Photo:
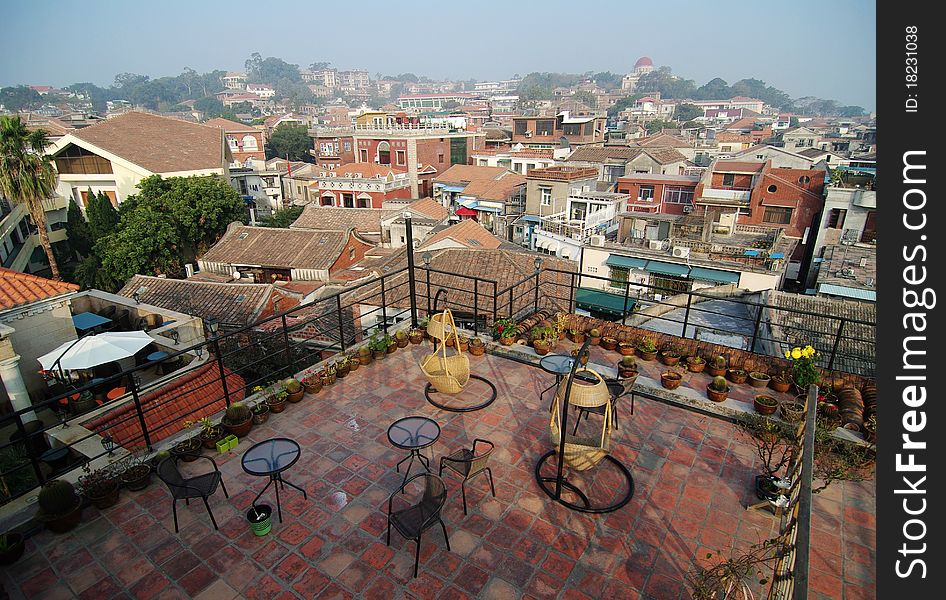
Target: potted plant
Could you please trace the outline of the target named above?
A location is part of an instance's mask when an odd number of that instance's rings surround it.
[[[531,330],[530,335],[532,339],[532,345],[537,355],[546,355],[551,349],[551,342],[549,337],[553,335],[557,336],[552,328],[541,326],[536,326]]]
[[[459,335],[457,340],[458,342],[458,349],[461,353],[469,351],[469,338],[464,335]]]
[[[519,326],[514,323],[511,323],[503,327],[498,339],[500,344],[506,346],[510,346],[514,344],[521,330]]]
[[[597,328],[592,328],[589,332],[589,336],[591,341],[591,345],[599,345],[601,341],[601,331]]]
[[[284,411],[286,407],[288,396],[288,392],[281,388],[279,391],[267,398],[266,402],[271,413],[279,413]]]
[[[350,361],[347,356],[342,356],[336,363],[336,374],[337,378],[345,378],[350,372]]]
[[[259,402],[252,408],[253,417],[252,417],[254,425],[260,425],[266,422],[269,417],[269,405],[265,402]]]
[[[653,338],[646,336],[644,336],[638,341],[637,346],[638,355],[642,360],[651,361],[655,360],[657,353],[657,347]]]
[[[13,564],[23,555],[25,548],[24,537],[21,533],[15,532],[7,532],[0,535],[0,565],[4,566]]]
[[[749,373],[749,382],[752,388],[765,388],[769,385],[771,378],[769,375],[763,372],[755,371]]]
[[[172,456],[171,452],[168,450],[159,450],[152,456],[149,462],[153,470],[156,470],[161,461]]]
[[[419,328],[423,331],[423,335],[425,340],[430,338],[429,334],[427,330],[429,324],[430,318],[429,316],[425,316],[420,320],[419,324]]]
[[[361,365],[360,359],[356,356],[350,356],[348,357],[350,372],[357,371]]]
[[[322,382],[317,372],[304,377],[302,382],[306,392],[310,394],[316,394],[320,392],[322,388]]]
[[[475,337],[470,340],[469,346],[469,350],[470,354],[476,356],[480,356],[484,354],[486,349],[485,343],[480,337]]]
[[[367,344],[360,346],[358,352],[358,356],[359,362],[363,365],[367,366],[372,362],[374,358],[372,354],[372,348]]]
[[[780,414],[786,421],[794,423],[801,421],[805,414],[805,403],[797,399],[790,401],[783,401],[779,406],[779,410]]]
[[[205,416],[196,422],[187,420],[184,424],[185,428],[191,428],[196,425],[200,426],[201,430],[198,436],[204,448],[214,449],[218,440],[223,437],[224,432],[222,427],[214,424],[210,418]]]
[[[757,497],[761,500],[774,500],[780,495],[786,493],[789,482],[782,480],[778,475],[790,462],[799,450],[799,446],[792,435],[788,435],[783,425],[764,415],[753,413],[744,413],[736,422],[742,435],[755,447],[763,473],[756,476],[755,487]]]
[[[748,373],[743,369],[734,368],[730,368],[727,373],[729,380],[734,383],[738,384],[742,384],[746,382],[748,377]]]
[[[708,363],[706,367],[706,373],[713,377],[725,375],[727,370],[727,362],[725,357],[721,355],[715,355]]]
[[[725,401],[730,390],[725,378],[721,376],[715,376],[712,381],[707,387],[707,394],[709,399],[714,402],[721,402]]]
[[[636,361],[636,357],[632,355],[624,356],[617,364],[619,377],[624,378],[628,378],[636,376],[638,372]]]
[[[620,354],[624,356],[634,355],[636,350],[634,343],[627,341],[619,341],[617,347],[617,349]]]
[[[585,335],[584,331],[576,328],[572,328],[569,332],[569,336],[572,341],[579,345],[584,343],[585,339]]]
[[[182,461],[189,462],[194,461],[201,452],[202,442],[199,436],[193,436],[182,440],[176,443],[171,449],[172,454],[180,457]]]
[[[768,415],[774,414],[778,408],[779,404],[775,398],[771,396],[763,394],[758,394],[754,396],[753,404],[755,409],[759,414]]]
[[[769,382],[769,387],[777,392],[783,393],[788,392],[792,384],[791,381],[790,376],[787,371],[783,370],[777,374],[772,376]]]
[[[336,382],[337,372],[336,366],[334,362],[328,362],[325,367],[321,373],[321,380],[324,387],[332,385]]]
[[[660,352],[659,357],[661,362],[667,366],[676,366],[680,361],[682,352],[680,348],[673,344],[667,344]]]
[[[808,388],[811,384],[817,384],[821,381],[822,375],[816,365],[819,354],[810,344],[803,347],[796,347],[789,351],[785,351],[785,357],[792,360],[791,377],[794,385],[798,394],[807,394]]]
[[[387,336],[383,337],[378,337],[377,335],[373,335],[370,339],[368,345],[372,352],[373,360],[381,360],[386,356],[388,344],[386,340]]]
[[[228,433],[240,438],[246,437],[253,425],[251,409],[241,402],[233,402],[226,410],[222,422],[225,429]]]
[[[396,332],[394,337],[396,344],[398,348],[402,348],[406,347],[409,343],[408,334],[405,330],[401,329]]]
[[[399,347],[395,341],[391,336],[386,334],[383,339],[385,340],[386,344],[386,352],[389,354],[394,353]]]
[[[413,327],[415,328],[411,328],[408,337],[411,344],[419,344],[424,341],[424,336],[425,330],[418,327]]]
[[[55,533],[64,533],[78,525],[81,519],[82,507],[82,500],[71,483],[63,480],[53,480],[44,484],[38,495],[37,503],[39,507],[36,516],[36,520],[43,523],[47,529]]]
[[[754,598],[753,588],[756,581],[763,587],[770,582],[763,571],[771,571],[772,566],[765,563],[773,563],[786,555],[789,549],[788,545],[776,538],[753,545],[747,553],[732,558],[720,559],[710,565],[697,565],[684,576],[690,592],[687,596],[693,600],[717,600]],[[713,558],[713,553],[706,553],[706,560]]]
[[[557,313],[556,316],[556,321],[553,327],[555,333],[558,340],[564,340],[566,336],[568,320],[568,315],[564,313]]]
[[[305,392],[304,388],[302,386],[301,382],[294,378],[288,378],[282,382],[281,386],[287,393],[287,399],[289,402],[296,403],[302,400]]]
[[[589,353],[587,350],[583,353],[581,353],[581,345],[576,344],[573,348],[570,353],[573,358],[579,360],[582,366],[586,366],[588,362],[589,358]]]
[[[152,468],[150,464],[142,459],[143,448],[141,449],[133,449],[131,453],[122,461],[119,478],[123,486],[130,491],[138,491],[144,489],[150,484]]]
[[[671,390],[676,389],[682,382],[682,374],[673,370],[666,370],[661,373],[661,383],[664,388]]]
[[[699,373],[703,371],[706,367],[706,363],[704,359],[697,355],[687,357],[686,362],[688,370],[695,373]]]
[[[94,506],[101,510],[112,506],[118,502],[120,489],[119,480],[114,471],[108,467],[104,467],[91,472],[88,463],[82,466],[85,474],[78,477],[78,485],[82,495],[89,499]]]
[[[75,398],[70,401],[73,414],[80,415],[91,410],[97,406],[93,393],[89,390],[84,390]]]
[[[618,343],[616,338],[609,336],[602,336],[600,340],[600,347],[606,350],[612,351],[616,349]]]

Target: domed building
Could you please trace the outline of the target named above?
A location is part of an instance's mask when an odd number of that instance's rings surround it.
[[[650,57],[643,56],[638,59],[634,65],[633,72],[626,75],[622,80],[622,90],[632,92],[635,88],[637,83],[641,76],[651,72],[655,69],[653,61]]]

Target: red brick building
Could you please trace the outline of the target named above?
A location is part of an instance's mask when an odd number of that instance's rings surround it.
[[[616,184],[616,192],[632,196],[628,202],[628,210],[638,212],[646,212],[677,215],[689,214],[693,209],[693,200],[696,188],[700,180],[698,176],[641,173],[618,178]]]
[[[248,159],[265,162],[265,136],[264,132],[253,127],[222,118],[215,118],[206,122],[205,125],[215,127],[223,130],[227,144],[233,156],[234,162],[238,162],[242,166],[252,166],[247,164]]]
[[[399,169],[386,165],[366,163],[350,163],[331,169],[324,169],[316,173],[316,180],[309,184],[309,196],[318,198],[319,206],[326,206],[350,208],[381,208],[383,202],[387,200],[411,198],[409,177],[404,167]]]

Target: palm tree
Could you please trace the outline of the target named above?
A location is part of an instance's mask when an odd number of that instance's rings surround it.
[[[53,279],[60,279],[59,270],[48,235],[42,200],[52,196],[55,187],[56,175],[50,160],[44,153],[46,147],[49,143],[45,131],[39,130],[29,131],[18,116],[2,116],[0,120],[0,194],[12,202],[25,204],[39,233],[41,242],[49,262]]]

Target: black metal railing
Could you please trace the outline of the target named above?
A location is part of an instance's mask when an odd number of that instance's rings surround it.
[[[91,451],[106,434],[114,437],[125,449],[146,448],[151,451],[158,442],[180,432],[184,421],[212,415],[251,394],[254,386],[264,386],[314,366],[332,353],[348,351],[375,333],[385,334],[398,323],[432,313],[438,292],[442,298],[437,308],[451,307],[459,324],[481,335],[488,335],[492,323],[507,316],[519,321],[541,309],[575,311],[578,290],[587,285],[620,284],[620,310],[610,320],[665,330],[688,338],[711,335],[744,349],[780,355],[786,342],[768,330],[766,311],[783,311],[820,324],[807,333],[798,328],[792,329],[793,340],[815,344],[823,338],[834,342],[822,351],[821,361],[828,369],[852,365],[873,369],[873,358],[851,350],[853,344],[874,342],[862,332],[874,324],[858,320],[764,305],[758,302],[691,291],[665,298],[671,289],[540,267],[501,287],[497,281],[417,265],[413,270],[404,267],[327,295],[311,304],[301,305],[248,325],[228,327],[225,332],[211,333],[205,341],[184,348],[168,347],[169,355],[162,362],[186,357],[190,364],[173,380],[162,378],[142,386],[145,371],[159,367],[157,362],[146,362],[96,382],[74,386],[28,407],[0,416],[0,429],[17,429],[16,439],[0,442],[0,503],[6,503],[61,473],[43,465],[42,451],[63,421],[36,427],[26,422],[34,412],[51,421],[60,413],[65,423],[86,424],[88,431],[77,437],[71,432],[68,447],[75,450],[77,462],[64,468],[68,471],[108,453]],[[62,413],[73,395],[121,386],[127,388],[125,399],[79,414]],[[644,321],[640,307],[646,304],[652,314]]]

